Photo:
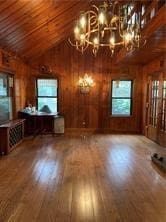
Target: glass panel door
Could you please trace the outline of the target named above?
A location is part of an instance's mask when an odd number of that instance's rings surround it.
[[[161,111],[161,122],[160,127],[161,125],[160,130],[166,132],[166,80],[163,81],[162,92],[162,96]]]
[[[159,81],[157,80],[153,80],[155,81],[152,81],[151,93],[150,104],[150,119],[149,124],[154,127],[158,126],[157,125],[158,112],[159,104]]]
[[[166,146],[166,81],[165,77],[163,73],[158,73],[156,74],[155,74],[150,77],[150,81],[147,87],[149,86],[149,92],[147,93],[149,104],[147,112],[148,119],[147,124],[147,135],[149,138],[163,146]]]

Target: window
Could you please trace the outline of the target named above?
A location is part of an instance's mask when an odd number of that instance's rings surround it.
[[[58,110],[58,83],[57,79],[37,79],[37,107],[39,111],[45,109],[49,110],[48,109],[52,112],[57,112]]]
[[[114,116],[130,116],[132,111],[132,85],[133,85],[131,80],[124,80],[120,81],[114,80],[112,82],[112,96],[111,105],[112,103],[111,110],[111,114]]]
[[[159,99],[159,82],[158,80],[154,80],[155,81],[152,81],[151,95],[150,106],[150,125],[154,126],[155,128],[157,125],[157,117],[158,113]]]
[[[1,73],[0,71],[0,124],[1,124],[8,121],[12,119],[13,107],[12,86],[13,88],[13,77],[10,75],[6,73]]]
[[[161,129],[162,131],[166,131],[166,80],[163,81],[162,94],[162,105],[161,116],[162,114],[161,119]]]

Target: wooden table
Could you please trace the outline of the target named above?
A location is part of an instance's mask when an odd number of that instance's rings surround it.
[[[58,113],[53,113],[35,112],[26,112],[20,111],[19,113],[19,117],[25,119],[26,119],[25,124],[25,135],[30,135],[47,134],[54,134],[54,119],[60,117],[56,114]]]

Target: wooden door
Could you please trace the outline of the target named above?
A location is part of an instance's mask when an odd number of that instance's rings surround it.
[[[155,73],[149,76],[148,91],[149,91],[147,94],[148,98],[147,99],[148,103],[147,110],[147,136],[154,141],[164,146],[166,146],[166,81],[165,74],[160,72],[161,73]]]

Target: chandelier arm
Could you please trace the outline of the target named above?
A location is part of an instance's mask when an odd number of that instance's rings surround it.
[[[88,11],[84,13],[84,15],[91,14],[92,14],[97,17],[97,13],[95,11],[91,10]]]
[[[92,8],[95,8],[98,13],[99,11],[99,10],[97,6],[96,5],[92,5]]]
[[[108,43],[99,43],[99,46],[106,47],[110,46],[110,44]],[[114,43],[114,46],[119,46],[124,44],[124,42],[122,41],[120,42]],[[90,45],[94,45],[94,43],[93,42],[86,39],[85,41]]]
[[[141,45],[141,49],[144,45],[145,47],[145,45],[147,42],[147,40],[145,38],[144,41]]]
[[[91,17],[89,12],[88,17],[88,33],[90,30],[91,22],[90,24],[91,20]],[[90,36],[88,34],[88,40]],[[86,37],[85,36],[85,38],[86,38]]]
[[[94,22],[92,22],[92,26],[94,23],[97,23],[97,17],[98,17],[97,13],[93,11],[89,11],[89,14],[90,18],[89,18],[91,22],[93,18],[94,20]]]
[[[85,45],[87,46],[81,47],[83,46],[78,46],[77,50],[82,53],[88,48],[89,44]],[[86,42],[87,42],[87,41],[86,40]]]
[[[119,21],[119,34],[121,38],[124,38],[124,35],[121,30],[121,23],[123,22]]]
[[[91,30],[99,29],[98,28],[98,24],[95,24],[92,28]]]
[[[92,33],[99,32],[99,28],[97,27],[89,31],[85,34],[85,37],[90,36]],[[106,27],[105,26],[104,31],[111,31],[115,29],[112,27]]]
[[[91,26],[95,26],[96,28],[97,24],[97,13],[91,10],[88,11],[84,14],[88,16],[88,22],[89,20],[88,25],[88,30],[92,29],[91,28]]]
[[[95,16],[94,16],[90,18],[90,21],[92,21],[91,24],[91,26],[94,26],[94,24],[96,28],[97,24],[97,21]],[[93,18],[94,20],[93,22],[92,20]]]
[[[72,42],[70,38],[68,38],[69,43],[73,46],[76,47],[77,45]]]
[[[72,39],[68,38],[69,43],[73,46],[78,48],[83,46],[79,43],[79,42],[78,40],[77,44],[75,44],[70,40]],[[86,40],[86,42],[87,42],[87,41]]]

